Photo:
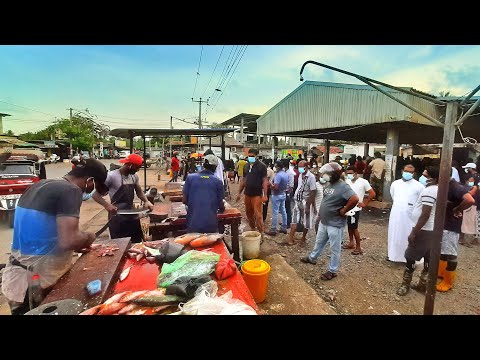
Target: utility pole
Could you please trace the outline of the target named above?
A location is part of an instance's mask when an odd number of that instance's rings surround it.
[[[208,104],[208,98],[206,101],[202,101],[202,98],[201,98],[197,101],[192,98],[192,102],[198,102],[199,104],[199,122],[198,120],[199,129],[202,129],[201,114],[201,106],[202,102]]]
[[[70,121],[70,125],[72,124],[73,112],[73,108],[70,108],[66,110],[69,110],[70,115],[69,117]],[[69,139],[70,141],[70,158],[72,158],[73,154],[73,149],[71,139]]]
[[[172,139],[170,135],[169,141],[170,147],[170,157],[172,157],[172,142],[171,144]],[[170,116],[170,129],[173,129],[173,116]]]

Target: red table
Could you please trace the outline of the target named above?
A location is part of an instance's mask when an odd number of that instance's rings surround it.
[[[125,291],[129,291],[152,290],[157,288],[157,277],[160,273],[160,269],[158,265],[149,263],[144,259],[138,262],[134,259],[127,258],[125,263],[123,269],[133,265],[127,278],[121,282],[117,282],[114,288],[114,293],[119,293]],[[217,297],[220,296],[231,290],[233,298],[239,299],[254,309],[257,313],[261,313],[254,300],[240,272],[237,270],[233,276],[224,280],[217,280],[214,274],[210,275],[217,281],[218,287]],[[211,246],[197,249],[200,250],[207,249],[220,255],[220,259],[226,259],[230,258],[227,250],[223,242],[219,241]],[[153,244],[158,241],[152,241]]]

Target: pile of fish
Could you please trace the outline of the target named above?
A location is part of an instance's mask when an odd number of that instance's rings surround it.
[[[211,234],[203,233],[187,233],[187,234],[177,237],[173,240],[177,243],[184,245],[188,245],[194,248],[203,247],[211,245],[217,242],[218,240],[223,239],[223,234],[215,233]]]
[[[140,261],[141,260],[145,257],[146,260],[150,263],[154,263],[155,261],[155,256],[160,255],[160,251],[159,250],[152,247],[146,246],[145,243],[137,243],[127,250],[127,256],[132,259],[136,259],[136,261]]]
[[[185,301],[187,299],[174,295],[165,295],[166,289],[163,289],[136,291],[126,291],[112,296],[102,304],[93,307],[82,312],[78,315],[141,315],[168,314],[178,310],[178,303]]]

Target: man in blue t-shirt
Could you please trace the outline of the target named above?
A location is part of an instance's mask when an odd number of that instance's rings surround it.
[[[224,212],[224,192],[222,183],[215,175],[216,168],[218,164],[218,158],[214,155],[207,155],[204,159],[203,171],[194,174],[190,174],[186,179],[183,190],[183,202],[187,207],[187,232],[213,233],[218,231],[218,227],[217,212]]]
[[[93,159],[88,159],[83,162],[78,163],[75,168],[61,179],[54,179],[42,180],[32,185],[22,194],[15,212],[13,239],[9,261],[3,273],[2,286],[2,292],[8,301],[12,315],[21,315],[38,306],[43,299],[34,298],[31,289],[31,279],[33,275],[39,275],[43,298],[72,265],[73,251],[84,252],[96,238],[94,233],[84,232],[79,229],[79,217],[83,194],[91,193],[95,188],[97,193],[102,194],[106,193],[105,180],[107,176],[107,171],[105,167],[100,161]]]
[[[276,174],[274,178],[271,183],[272,193],[272,213],[273,217],[270,231],[266,233],[267,235],[274,236],[276,235],[276,230],[278,218],[279,210],[282,216],[282,229],[279,231],[287,235],[287,215],[285,206],[286,196],[286,192],[289,180],[289,176],[287,174],[284,170],[283,164],[280,160],[275,163]]]

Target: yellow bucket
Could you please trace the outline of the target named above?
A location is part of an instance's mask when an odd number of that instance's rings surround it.
[[[258,259],[247,260],[242,266],[241,269],[243,276],[244,280],[252,295],[256,303],[260,303],[265,300],[268,286],[268,281],[269,273],[271,269],[270,265],[265,261]]]

